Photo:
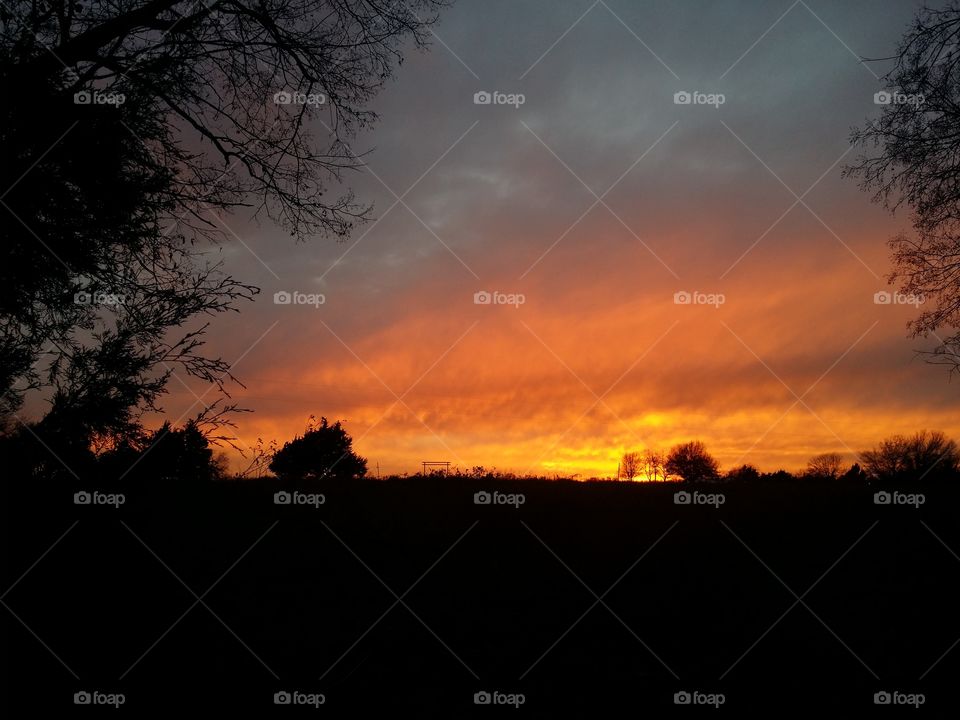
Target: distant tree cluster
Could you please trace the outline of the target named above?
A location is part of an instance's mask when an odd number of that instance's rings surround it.
[[[215,455],[210,434],[220,427],[218,418],[201,415],[178,428],[166,422],[158,430],[127,435],[119,441],[106,437],[101,444],[70,444],[71,435],[48,432],[44,421],[0,437],[0,464],[14,476],[42,479],[96,478],[102,480],[155,481],[171,486],[179,482],[195,483],[226,479],[262,478],[271,473],[282,482],[358,480],[367,476],[367,460],[354,451],[353,440],[341,422],[310,416],[305,432],[277,448],[276,442],[257,443],[245,469],[230,474],[224,454]],[[725,482],[853,481],[908,482],[960,480],[960,446],[941,431],[921,431],[911,436],[895,435],[882,440],[875,448],[859,453],[859,462],[846,466],[842,453],[821,453],[810,458],[804,471],[796,475],[783,470],[764,473],[748,463],[723,472],[702,441],[682,442],[665,453],[653,449],[626,452],[621,459],[618,479],[631,480],[642,476],[649,481],[681,481],[686,483]],[[577,480],[581,477],[528,476],[478,466],[433,473],[426,476],[465,480]]]
[[[821,453],[810,458],[804,471],[798,475],[782,470],[772,473],[762,473],[754,466],[745,464],[721,474],[719,464],[700,440],[675,445],[666,455],[651,449],[642,452],[630,451],[623,455],[620,462],[618,479],[631,480],[642,475],[648,480],[678,480],[686,482],[709,482],[721,480],[734,482],[783,481],[802,479],[832,481],[934,481],[960,478],[960,446],[941,431],[921,431],[911,436],[895,435],[881,441],[877,447],[860,453],[858,462],[847,465],[843,455],[836,452]]]
[[[675,446],[666,454],[651,447],[642,452],[629,451],[621,457],[619,479],[631,480],[642,475],[648,482],[663,481],[674,478],[689,482],[701,482],[719,479],[719,465],[707,450],[705,445],[700,441],[693,441]]]
[[[76,436],[52,431],[43,423],[18,429],[0,438],[0,462],[10,477],[69,483],[90,481],[108,483],[122,481],[128,485],[155,482],[168,486],[175,483],[202,483],[222,479],[228,476],[226,455],[215,453],[210,438],[210,427],[203,425],[203,418],[192,420],[177,428],[166,422],[157,430],[128,433],[119,439],[110,438],[99,444],[77,444],[71,441]]]
[[[955,477],[960,469],[960,455],[956,442],[937,431],[932,432],[922,431],[909,437],[895,435],[882,441],[876,448],[861,454],[865,470],[868,476],[881,480],[938,480]]]

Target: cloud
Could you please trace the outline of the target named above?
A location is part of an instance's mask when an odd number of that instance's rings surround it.
[[[611,474],[623,449],[703,438],[725,465],[750,461],[768,468],[802,466],[810,454],[831,450],[852,454],[890,433],[934,426],[960,435],[945,372],[913,359],[922,342],[907,340],[904,326],[914,309],[873,304],[889,268],[884,240],[904,226],[903,218],[888,218],[833,167],[847,147],[849,129],[873,113],[874,77],[800,4],[724,77],[719,77],[783,12],[765,3],[607,5],[681,78],[677,79],[600,4],[521,81],[520,76],[583,12],[582,4],[563,3],[546,16],[538,3],[455,4],[436,29],[451,51],[436,42],[429,55],[414,54],[375,103],[382,118],[375,132],[357,139],[372,169],[347,178],[362,200],[374,202],[376,220],[341,243],[322,240],[296,246],[277,229],[232,217],[229,223],[250,249],[233,242],[223,254],[231,273],[261,284],[265,294],[238,319],[217,320],[209,344],[228,360],[240,356],[273,321],[280,323],[236,368],[248,388],[235,396],[257,412],[241,418],[243,439],[290,438],[312,413],[345,419],[361,453],[380,462],[384,472],[412,472],[423,458],[543,472]],[[860,55],[889,53],[912,10],[901,3],[855,2],[815,11]],[[725,93],[728,101],[719,108],[674,105],[672,93],[683,89]],[[320,308],[273,305],[273,291],[324,292],[327,301]],[[474,91],[524,92],[528,101],[519,108],[473,105]],[[523,306],[477,306],[472,297],[479,290],[524,294]],[[724,294],[721,307],[675,305],[677,291]],[[168,409],[185,408],[193,398],[175,388]],[[820,178],[818,186],[788,213],[798,196]],[[603,204],[590,205],[623,175]],[[417,183],[401,205],[383,183],[399,195]],[[675,128],[624,174],[675,122]]]

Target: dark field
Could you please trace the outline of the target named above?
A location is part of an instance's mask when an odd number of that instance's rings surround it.
[[[874,505],[875,485],[800,482],[692,487],[617,483],[493,482],[424,478],[302,487],[300,491],[325,494],[323,506],[273,504],[277,483],[224,483],[195,489],[129,490],[122,508],[72,504],[74,487],[31,492],[8,480],[4,508],[10,553],[4,572],[4,628],[18,717],[74,709],[74,692],[124,693],[121,712],[141,716],[156,708],[242,709],[284,715],[273,696],[280,691],[323,694],[323,706],[287,710],[350,717],[367,708],[409,708],[418,716],[513,712],[514,708],[474,706],[475,692],[523,693],[521,713],[551,715],[556,708],[606,715],[605,707],[666,714],[717,713],[712,707],[676,707],[675,692],[723,693],[722,713],[820,711],[835,717],[914,715],[954,717],[960,692],[959,558],[958,489],[941,485],[909,488],[926,496],[922,507]],[[673,494],[682,489],[725,494],[721,507],[674,505]],[[875,692],[924,693],[922,708],[875,706]],[[474,505],[474,492],[524,493],[523,506]]]

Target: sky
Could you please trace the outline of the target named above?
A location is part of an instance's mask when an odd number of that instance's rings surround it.
[[[369,151],[366,169],[347,175],[347,185],[374,208],[372,221],[341,242],[320,237],[299,245],[268,221],[229,215],[230,240],[214,251],[230,273],[263,289],[239,314],[214,320],[207,347],[233,365],[247,389],[234,387],[233,398],[255,412],[238,416],[240,445],[301,434],[310,414],[342,420],[374,473],[414,473],[423,460],[547,475],[611,476],[622,452],[701,439],[725,469],[749,462],[765,470],[798,469],[816,452],[841,452],[848,461],[886,435],[929,428],[960,436],[957,389],[944,370],[915,357],[930,341],[909,339],[905,323],[918,312],[910,302],[876,303],[891,269],[886,240],[909,227],[908,215],[891,216],[840,172],[858,153],[849,146],[850,130],[879,112],[874,100],[885,65],[858,59],[890,55],[919,4],[902,0],[705,2],[460,0],[443,12],[428,52],[412,51],[372,105],[380,122],[354,141],[355,152]],[[169,418],[195,414],[216,392],[176,377],[163,404]],[[323,304],[276,304],[277,292],[323,294]],[[478,92],[499,93],[500,103],[476,104]],[[685,91],[694,102],[674,102]]]

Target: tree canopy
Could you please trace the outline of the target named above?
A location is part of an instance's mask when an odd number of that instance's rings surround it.
[[[130,430],[142,410],[152,409],[176,370],[221,387],[232,378],[229,363],[204,353],[203,340],[208,320],[252,298],[258,289],[227,275],[206,244],[230,237],[222,216],[240,209],[271,219],[299,239],[317,236],[344,238],[370,211],[341,185],[344,171],[363,166],[349,142],[377,118],[367,105],[402,59],[407,43],[422,47],[443,0],[48,0],[11,0],[0,7],[0,146],[0,219],[4,240],[0,248],[0,415],[15,414],[28,390],[48,388],[59,416],[85,419],[74,428],[117,435]]]

